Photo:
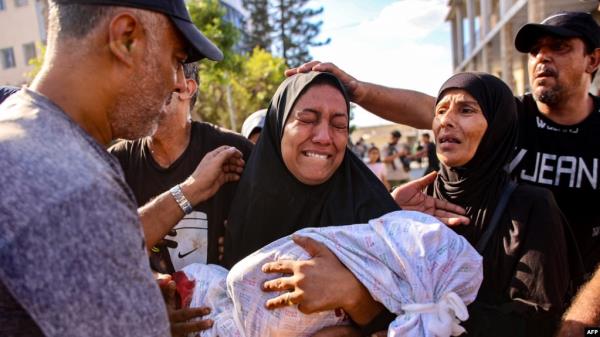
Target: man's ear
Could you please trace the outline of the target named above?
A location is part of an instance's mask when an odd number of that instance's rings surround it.
[[[590,73],[590,74],[597,70],[600,65],[600,48],[596,48],[593,52],[589,54],[589,62],[586,68],[586,72]]]
[[[196,93],[198,86],[196,82],[192,79],[186,79],[186,89],[185,93],[180,93],[179,95],[181,99],[189,99]]]
[[[111,52],[116,58],[130,66],[134,64],[133,56],[135,52],[140,52],[141,42],[145,37],[142,25],[139,19],[132,13],[124,10],[112,18],[109,24],[109,47]]]

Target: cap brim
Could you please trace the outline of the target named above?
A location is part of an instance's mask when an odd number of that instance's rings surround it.
[[[577,32],[561,27],[552,26],[541,24],[526,24],[518,32],[515,39],[515,46],[517,50],[524,53],[528,53],[540,37],[549,35],[567,38],[576,37],[581,36]]]
[[[223,53],[216,45],[200,32],[200,30],[191,22],[170,16],[173,22],[186,40],[190,48],[187,62],[192,62],[207,58],[214,61],[221,61],[223,58]]]

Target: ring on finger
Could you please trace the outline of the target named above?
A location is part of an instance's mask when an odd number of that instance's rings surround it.
[[[286,305],[291,306],[295,304],[292,301],[291,296],[292,298],[292,293],[290,292],[288,292],[286,296]]]

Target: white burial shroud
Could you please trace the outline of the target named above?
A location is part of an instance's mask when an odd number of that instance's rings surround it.
[[[370,292],[372,297],[398,316],[388,327],[388,337],[402,336],[409,337],[436,337],[456,336],[465,331],[458,322],[469,318],[466,306],[474,300],[482,281],[482,258],[467,241],[433,217],[422,213],[409,211],[397,211],[372,220],[367,224],[317,228],[306,228],[295,233],[324,243]],[[310,336],[324,327],[349,323],[342,317],[337,316],[333,310],[309,315],[302,314],[293,306],[272,310],[265,309],[265,302],[279,294],[260,291],[262,283],[279,275],[267,275],[260,270],[264,263],[284,259],[304,260],[309,258],[308,254],[287,236],[266,246],[237,263],[229,273],[219,266],[194,264],[183,269],[187,276],[196,281],[191,307],[208,306],[213,310],[208,317],[215,321],[213,328],[201,333],[202,337],[287,337]]]

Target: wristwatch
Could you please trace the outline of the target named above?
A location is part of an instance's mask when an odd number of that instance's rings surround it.
[[[189,201],[184,195],[179,184],[178,184],[174,186],[169,190],[169,191],[184,213],[185,214],[189,214],[193,211],[193,207]]]

